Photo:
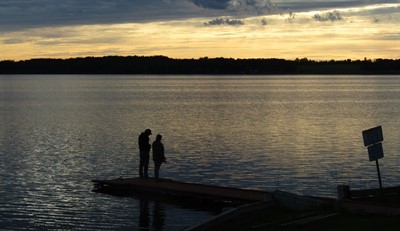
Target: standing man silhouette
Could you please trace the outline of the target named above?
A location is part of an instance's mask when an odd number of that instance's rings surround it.
[[[149,142],[149,137],[152,133],[150,129],[147,129],[139,135],[138,141],[140,153],[139,175],[142,179],[143,177],[147,178],[148,176],[148,169],[150,155],[149,157],[151,146]]]

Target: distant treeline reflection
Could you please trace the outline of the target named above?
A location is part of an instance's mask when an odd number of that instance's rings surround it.
[[[108,56],[104,57],[90,57],[80,58],[58,59],[43,58],[20,61],[4,60],[0,62],[0,74],[400,74],[400,59],[352,60],[349,59],[345,60],[316,61],[305,58],[292,60],[278,59],[273,58],[269,59],[256,58],[246,59],[220,58],[211,58],[205,57],[197,59],[175,59],[164,56]]]

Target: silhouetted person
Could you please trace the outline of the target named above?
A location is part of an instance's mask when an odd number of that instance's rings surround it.
[[[140,160],[139,171],[139,175],[141,178],[146,177],[147,179],[148,175],[148,171],[149,159],[150,158],[149,154],[151,147],[150,143],[149,142],[149,137],[152,133],[150,129],[147,129],[139,135],[138,141],[140,153]]]
[[[159,134],[157,134],[156,139],[153,143],[152,145],[153,153],[154,169],[154,173],[156,180],[159,176],[159,173],[160,167],[163,162],[166,162],[166,159],[164,153],[164,147],[162,143],[161,142],[162,136]]]

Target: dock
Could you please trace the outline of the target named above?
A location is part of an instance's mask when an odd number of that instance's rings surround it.
[[[260,190],[246,189],[242,189],[230,187],[225,187],[177,181],[169,179],[141,178],[138,177],[134,178],[120,178],[108,180],[91,180],[94,184],[94,191],[113,194],[127,194],[132,193],[161,196],[177,197],[181,199],[188,199],[203,200],[221,202],[227,202],[240,204],[265,201],[273,198],[272,193]]]

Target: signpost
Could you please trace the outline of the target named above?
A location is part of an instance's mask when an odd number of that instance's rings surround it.
[[[377,160],[384,157],[382,145],[382,143],[378,143],[371,145],[367,147],[369,156],[369,160],[372,161]]]
[[[377,169],[380,188],[381,194],[382,196],[382,184],[380,172],[378,159],[382,158],[384,157],[382,143],[381,143],[383,140],[382,127],[380,126],[365,130],[362,133],[364,142],[364,146],[366,146],[368,150],[369,158],[370,161],[376,161],[376,165]]]

